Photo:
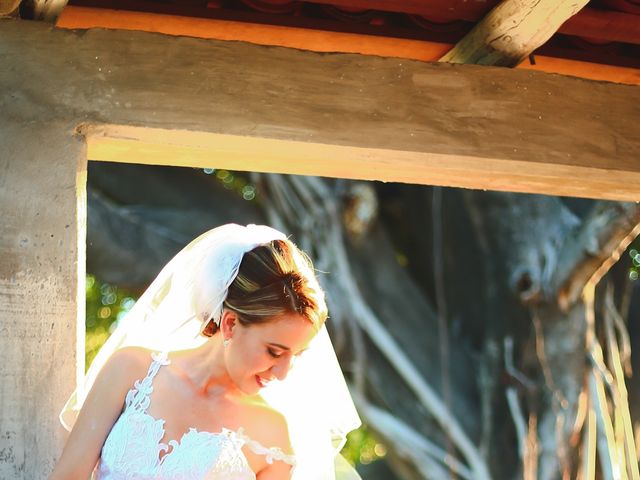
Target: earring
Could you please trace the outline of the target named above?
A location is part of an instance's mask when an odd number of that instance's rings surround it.
[[[231,342],[231,340],[229,337],[228,339],[224,339],[223,342],[223,347],[227,347]]]

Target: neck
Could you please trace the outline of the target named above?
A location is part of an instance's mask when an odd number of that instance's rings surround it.
[[[215,335],[198,348],[175,353],[175,365],[187,381],[192,384],[197,393],[206,396],[221,396],[234,395],[238,393],[237,388],[228,375],[224,359],[224,349],[221,335]]]

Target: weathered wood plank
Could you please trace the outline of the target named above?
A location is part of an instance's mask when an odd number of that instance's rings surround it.
[[[417,40],[328,31],[260,24],[251,24],[233,21],[143,12],[72,6],[66,6],[55,25],[60,28],[77,29],[102,28],[152,32],[200,38],[249,42],[254,44],[286,47],[318,52],[339,52],[436,62],[452,48],[453,44],[423,40]],[[535,55],[535,63],[523,62],[517,67],[530,70],[567,75],[595,80],[636,85],[640,85],[640,71],[631,67],[601,64],[540,55]],[[622,28],[618,33],[627,31],[626,24],[632,21],[626,18]],[[607,32],[612,32],[609,24]],[[627,18],[633,15],[625,14]]]
[[[330,177],[447,186],[504,191],[530,192],[543,191],[548,194],[587,197],[594,196],[594,192],[607,192],[608,198],[625,200],[639,198],[640,174],[575,165],[571,166],[485,159],[471,156],[332,145],[310,142],[292,141],[186,131],[105,125],[84,127],[81,132],[87,137],[89,158],[95,160],[143,164],[222,168],[240,171],[255,171],[309,175],[320,175]],[[469,175],[477,170],[479,161],[490,175]]]
[[[85,7],[69,5],[63,11],[56,23],[57,28],[78,29],[101,28],[142,31],[229,41],[240,41],[263,45],[278,46],[321,52],[339,52],[434,61],[446,53],[453,45],[440,42],[330,31],[287,26],[250,23],[212,18],[190,17],[168,14]]]
[[[6,114],[35,118],[63,116],[90,124],[111,124],[213,133],[232,137],[286,142],[275,149],[275,156],[295,141],[299,158],[284,170],[332,176],[326,163],[307,160],[305,145],[313,158],[316,145],[350,148],[349,153],[371,148],[392,164],[399,158],[412,175],[408,180],[419,183],[551,193],[564,189],[567,194],[599,198],[639,199],[640,167],[640,103],[640,91],[637,87],[594,82],[560,76],[467,65],[448,65],[344,54],[321,54],[232,42],[210,41],[137,32],[90,30],[85,32],[53,31],[39,24],[8,20],[0,23],[4,67],[0,75]],[[342,170],[366,178],[376,178],[375,172],[361,172],[347,155]],[[444,171],[431,178],[434,166]]]

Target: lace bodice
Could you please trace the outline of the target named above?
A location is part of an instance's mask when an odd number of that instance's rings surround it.
[[[178,441],[172,439],[168,444],[162,443],[164,433],[164,420],[155,418],[147,413],[153,388],[153,379],[161,367],[169,363],[166,354],[153,355],[153,360],[144,379],[137,381],[126,397],[124,411],[115,423],[104,444],[94,477],[99,480],[151,479],[160,480],[256,480],[254,475],[241,448],[246,445],[255,453],[265,455],[268,464],[276,460],[294,464],[294,457],[284,454],[279,448],[267,448],[246,436],[241,429],[235,431],[224,428],[216,433],[202,431],[192,428]]]

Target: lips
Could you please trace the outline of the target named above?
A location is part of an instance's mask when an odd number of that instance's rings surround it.
[[[256,381],[260,388],[264,388],[265,387],[269,384],[270,380],[267,380],[257,375],[255,376],[256,380]]]

